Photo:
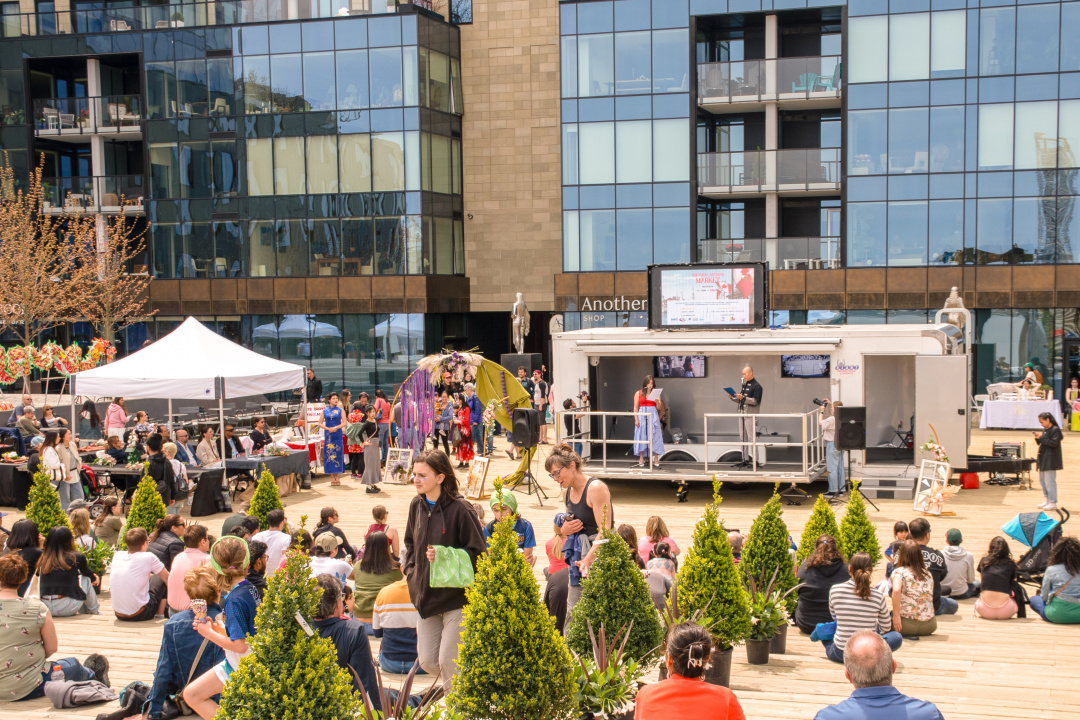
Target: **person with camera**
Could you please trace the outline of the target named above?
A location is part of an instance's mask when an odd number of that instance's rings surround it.
[[[821,417],[820,425],[822,436],[826,445],[825,455],[828,474],[828,490],[825,497],[829,499],[841,494],[845,487],[845,471],[842,453],[836,446],[835,442],[836,424],[836,407],[842,406],[842,401],[819,400],[815,398],[814,402],[819,405]]]

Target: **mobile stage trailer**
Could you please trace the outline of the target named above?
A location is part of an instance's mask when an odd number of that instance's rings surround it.
[[[970,315],[964,310],[950,309],[966,317],[967,333],[944,321],[940,310],[934,324],[801,326],[733,331],[700,331],[605,328],[564,332],[553,336],[554,403],[559,440],[581,443],[590,476],[647,480],[708,480],[714,475],[732,482],[809,483],[825,475],[825,454],[816,397],[866,407],[866,449],[849,453],[853,477],[874,473],[876,468],[902,466],[908,474],[928,457],[917,449],[935,431],[955,467],[965,467],[970,437]],[[662,455],[640,468],[633,450],[634,424],[633,399],[645,376],[660,374],[684,376],[654,379],[669,412]],[[752,415],[756,437],[747,447],[760,469],[736,469],[742,451],[735,405],[722,388],[740,389],[740,371],[749,364],[764,390],[759,414]],[[578,399],[583,391],[592,399],[588,410],[575,410],[577,423],[569,437],[562,408],[565,397]]]

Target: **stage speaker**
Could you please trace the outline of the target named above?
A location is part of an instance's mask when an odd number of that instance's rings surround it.
[[[838,450],[861,450],[866,448],[866,408],[861,406],[850,406],[842,405],[835,408],[836,414],[835,445]]]
[[[538,445],[540,421],[538,410],[531,408],[517,408],[512,411],[512,424],[511,441],[514,446],[528,449]]]

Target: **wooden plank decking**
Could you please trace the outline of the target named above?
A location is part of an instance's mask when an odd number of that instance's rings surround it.
[[[898,670],[895,682],[902,691],[935,702],[949,720],[1013,717],[1064,720],[1080,717],[1080,687],[1072,683],[1080,674],[1080,626],[1050,625],[1031,613],[1026,620],[988,621],[973,617],[973,600],[964,600],[957,615],[939,618],[939,633],[917,642],[906,641],[896,655]],[[768,667],[746,665],[744,649],[736,649],[731,683],[749,718],[810,718],[825,705],[844,699],[851,691],[840,666],[825,659],[821,646],[790,628],[787,655],[773,657]],[[58,619],[59,657],[103,652],[111,660],[111,682],[117,689],[136,679],[151,683],[163,622],[119,623],[112,614],[106,579],[99,616]],[[932,519],[931,545],[941,548],[949,526],[963,529],[965,547],[978,558],[1003,522],[1043,501],[1036,482],[1036,490],[983,485],[978,491],[964,491],[948,506],[958,514],[953,518]],[[316,477],[313,488],[286,498],[287,516],[295,522],[303,513],[316,520],[322,506],[333,505],[339,510],[343,530],[352,541],[360,541],[371,520],[370,507],[381,503],[390,510],[390,523],[403,530],[405,511],[414,493],[411,486],[385,486],[382,495],[368,496],[356,482],[332,488],[327,478]],[[666,484],[636,481],[611,484],[617,521],[630,523],[641,533],[649,516],[657,514],[665,519],[676,542],[685,549],[709,492],[704,485],[693,486],[688,504],[678,504]],[[726,492],[721,514],[727,526],[747,530],[770,490],[767,486]],[[54,718],[92,718],[117,706],[112,704],[72,710],[55,710],[45,699],[4,705],[0,715],[7,720]],[[552,498],[541,507],[534,498],[521,497],[520,511],[533,522],[540,545],[550,537],[552,515],[561,507],[554,484],[540,466],[538,474]],[[1080,508],[1080,491],[1074,478],[1080,465],[1080,437],[1066,432],[1065,471],[1058,474],[1061,504]],[[892,522],[914,518],[910,501],[877,500],[881,513],[870,510],[883,545],[890,539]],[[973,451],[989,453],[992,440],[1016,439],[1031,442],[1027,431],[976,431]],[[785,519],[797,539],[811,507],[785,507]],[[513,467],[499,446],[490,477]],[[223,515],[199,519],[218,533]],[[399,676],[383,675],[395,687],[400,681]],[[14,513],[5,518],[8,526],[22,515]],[[542,583],[542,558],[535,573]],[[1025,549],[1010,543],[1016,557]],[[813,488],[823,492],[823,482]],[[1067,526],[1075,534],[1080,528]]]

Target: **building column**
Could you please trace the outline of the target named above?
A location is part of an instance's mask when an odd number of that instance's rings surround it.
[[[87,58],[87,94],[90,99],[88,104],[89,126],[95,130],[104,124],[102,100],[102,88],[99,59]],[[93,187],[92,201],[95,208],[100,208],[105,190],[106,162],[105,164],[104,137],[95,131],[90,137],[91,155],[91,171]],[[104,216],[100,212],[96,215],[95,222],[98,248],[99,252],[104,251],[107,228]]]
[[[778,57],[778,16],[774,14],[768,14],[765,19],[765,59],[774,59]]]

